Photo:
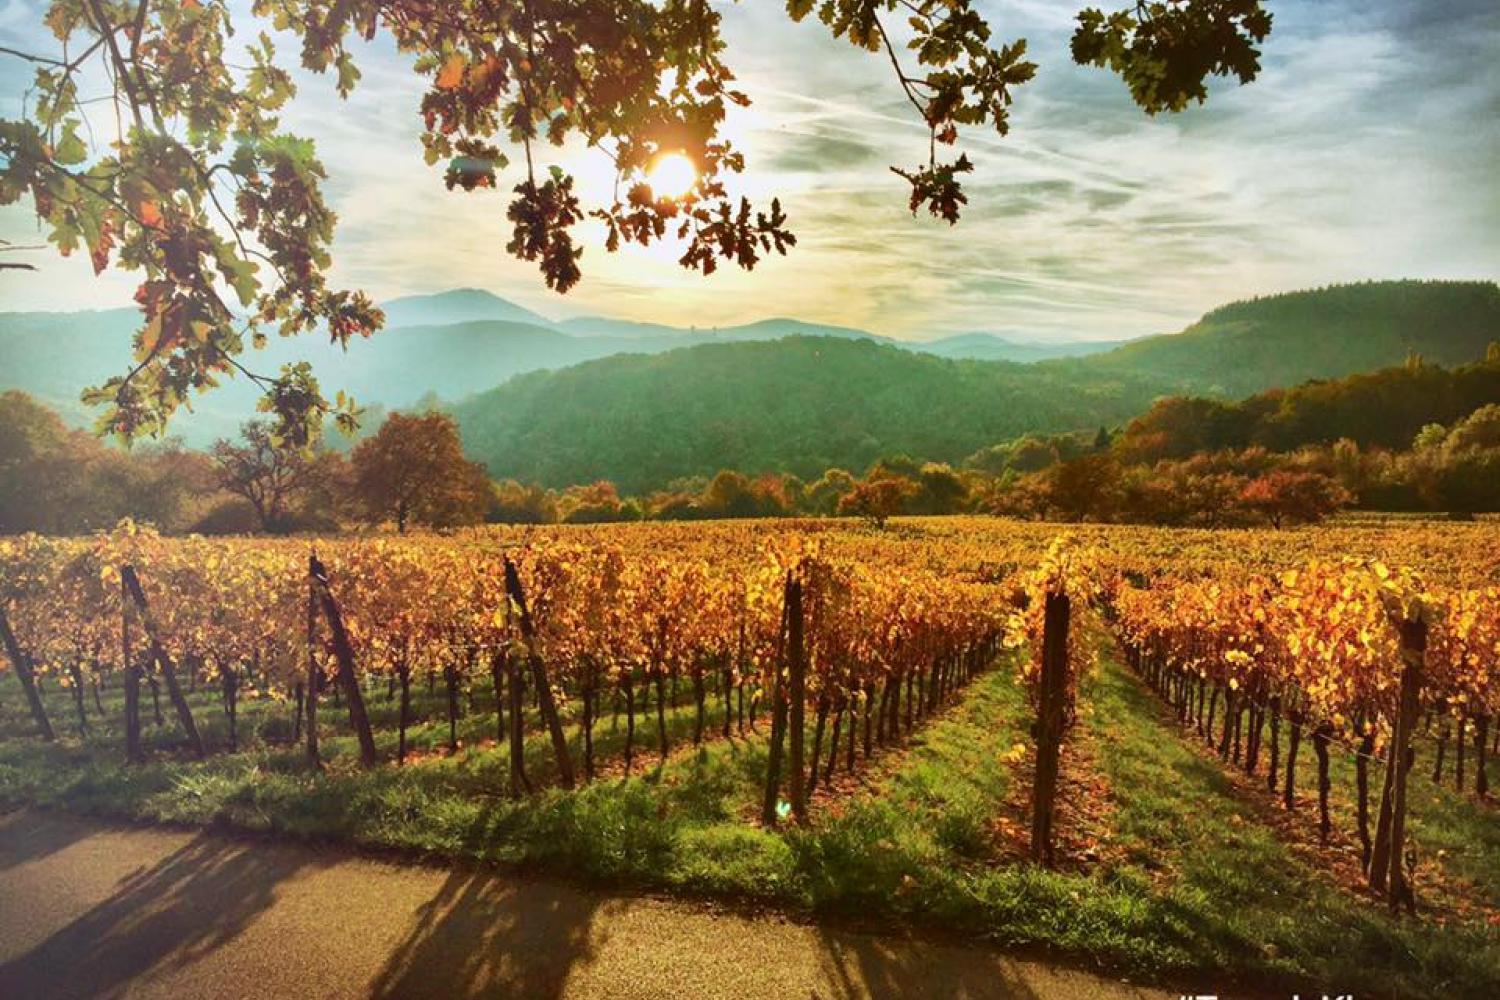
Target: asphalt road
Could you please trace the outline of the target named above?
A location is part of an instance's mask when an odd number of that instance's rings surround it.
[[[112,827],[52,814],[20,812],[0,816],[0,998],[109,997],[213,998],[475,997],[554,998],[886,998],[1156,998],[1170,995],[990,951],[802,925],[773,917],[749,918],[664,899],[611,897],[564,885],[479,871],[401,865],[298,846],[242,840],[208,833]]]

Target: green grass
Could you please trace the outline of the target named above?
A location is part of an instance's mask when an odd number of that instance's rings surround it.
[[[1164,959],[1174,965],[1200,963],[1244,975],[1280,974],[1347,991],[1392,995],[1493,996],[1500,981],[1500,934],[1475,926],[1442,928],[1429,922],[1390,919],[1377,905],[1341,889],[1294,857],[1275,832],[1257,819],[1254,804],[1235,793],[1221,766],[1170,735],[1176,724],[1151,694],[1111,662],[1094,685],[1095,727],[1105,748],[1100,758],[1114,789],[1116,835],[1129,860],[1100,878],[1157,883],[1150,905],[1163,929]],[[1496,826],[1496,818],[1469,804],[1470,820]],[[1303,782],[1315,781],[1310,764],[1303,762]],[[1442,816],[1429,815],[1428,825],[1444,824]]]
[[[808,828],[771,831],[755,823],[767,752],[759,735],[688,746],[695,713],[686,705],[668,713],[676,751],[663,766],[655,755],[654,715],[638,721],[639,758],[632,778],[609,777],[572,793],[549,788],[519,802],[505,797],[504,754],[476,744],[494,729],[487,691],[477,692],[477,712],[460,721],[465,752],[361,772],[337,710],[324,701],[330,768],[320,775],[305,770],[299,749],[284,745],[287,708],[268,703],[247,706],[243,728],[247,749],[194,763],[160,753],[146,766],[124,767],[115,734],[45,746],[25,736],[18,697],[6,697],[0,724],[0,802],[37,804],[105,816],[238,828],[521,866],[596,883],[639,886],[774,906],[794,912],[943,928],[1010,946],[1032,947],[1149,976],[1222,986],[1225,979],[1371,995],[1495,996],[1500,979],[1500,933],[1480,925],[1394,920],[1296,857],[1211,761],[1177,737],[1152,696],[1110,661],[1085,690],[1081,731],[1109,785],[1103,862],[1051,872],[1006,858],[994,829],[1008,799],[1026,796],[1004,754],[1027,733],[1028,707],[1006,668],[983,675],[945,712],[919,729],[904,751],[876,757],[862,789],[817,805]],[[1414,827],[1422,844],[1447,850],[1458,870],[1495,891],[1497,815],[1451,793],[1414,787]],[[418,686],[417,748],[446,744],[442,696]],[[393,750],[392,706],[380,691],[370,698],[383,750]],[[619,754],[625,722],[612,729],[607,707],[595,735],[601,758]],[[538,732],[527,737],[528,768],[541,781],[548,775],[548,740]],[[198,692],[199,718],[215,743],[223,741],[222,721],[206,692]],[[48,693],[59,730],[68,730],[66,705],[55,689]]]

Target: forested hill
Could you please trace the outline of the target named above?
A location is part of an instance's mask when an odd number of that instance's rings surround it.
[[[1181,333],[1145,338],[1088,358],[1051,363],[1077,372],[1126,372],[1167,382],[1176,390],[1240,398],[1272,387],[1288,387],[1309,379],[1338,377],[1401,363],[1413,354],[1440,365],[1456,365],[1483,358],[1488,342],[1500,340],[1500,289],[1494,282],[1394,281],[1337,286],[1255,299],[1220,307]]]
[[[811,477],[830,467],[860,469],[881,456],[904,453],[930,460],[959,461],[980,447],[1032,431],[1058,431],[1119,422],[1144,410],[1161,390],[1159,384],[1126,373],[1072,374],[1012,363],[949,360],[867,341],[826,337],[791,337],[779,341],[705,345],[652,356],[618,356],[554,372],[524,375],[455,407],[468,451],[497,477],[514,476],[558,487],[608,477],[629,493],[653,490],[680,476],[710,475],[720,469],[783,470]]]
[[[1279,387],[1401,364],[1412,354],[1446,365],[1477,361],[1500,335],[1500,291],[1494,283],[1401,281],[1344,286],[1242,302],[1215,310],[1185,333],[1155,337],[1091,357],[1029,364],[947,360],[862,340],[799,336],[775,342],[704,345],[653,356],[619,355],[556,372],[525,375],[456,407],[469,451],[495,474],[560,486],[607,477],[632,493],[661,487],[675,477],[710,474],[721,468],[815,475],[832,466],[859,471],[879,456],[903,453],[924,460],[959,461],[980,448],[1029,432],[1047,433],[1116,425],[1142,412],[1160,395],[1181,393],[1237,398]]]

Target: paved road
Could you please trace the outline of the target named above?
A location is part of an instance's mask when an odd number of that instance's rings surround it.
[[[0,997],[327,998],[359,997],[690,998],[790,998],[901,997],[1141,1000],[1168,995],[995,953],[719,913],[682,903],[645,898],[616,898],[561,885],[475,871],[399,865],[289,845],[255,843],[204,833],[115,828],[51,814],[20,812],[0,816]]]

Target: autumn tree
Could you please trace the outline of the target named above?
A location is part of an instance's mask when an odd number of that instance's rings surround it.
[[[498,523],[535,524],[555,523],[558,519],[558,507],[556,498],[551,491],[534,484],[524,484],[512,479],[495,485],[488,519]]]
[[[1312,523],[1322,520],[1351,502],[1351,496],[1334,480],[1318,473],[1283,470],[1275,470],[1251,480],[1244,488],[1240,498],[1244,506],[1262,515],[1277,529],[1290,522]]]
[[[491,501],[491,483],[484,467],[465,458],[455,421],[446,414],[431,412],[419,415],[392,413],[376,434],[358,444],[351,457],[354,497],[371,522],[393,520],[402,534],[412,522],[434,527],[444,527],[483,522]]]
[[[842,469],[834,468],[826,471],[819,479],[808,485],[805,491],[805,503],[810,512],[821,515],[832,515],[836,513],[839,503],[854,487],[856,480],[850,473]]]
[[[317,470],[316,457],[309,450],[289,447],[274,438],[270,425],[264,421],[250,421],[243,425],[240,444],[223,438],[215,443],[211,452],[222,488],[248,502],[254,509],[262,531],[275,532],[287,529],[291,506],[300,493],[311,485]]]
[[[1066,520],[1107,519],[1112,515],[1120,499],[1121,471],[1118,462],[1108,453],[1091,453],[1053,466],[1042,474],[1048,507],[1056,511]]]
[[[841,516],[857,516],[878,529],[883,528],[890,517],[900,513],[905,503],[919,492],[920,486],[908,478],[877,468],[868,477],[853,484],[852,488],[838,500],[837,513]]]
[[[683,267],[709,274],[725,261],[747,269],[796,243],[779,200],[758,208],[729,188],[747,160],[721,130],[730,106],[750,104],[726,60],[720,14],[708,0],[589,0],[500,3],[493,0],[254,0],[247,15],[224,0],[51,0],[42,18],[55,43],[35,52],[1,48],[0,55],[29,62],[35,71],[22,117],[0,120],[0,205],[29,200],[47,237],[63,254],[85,251],[98,272],[114,266],[137,274],[141,320],[132,367],[84,394],[100,411],[99,428],[126,438],[157,433],[189,396],[232,374],[257,382],[277,437],[303,446],[326,413],[349,425],[358,415],[352,400],[327,398],[305,362],[271,374],[253,371],[244,354],[271,334],[297,335],[318,329],[342,345],[374,332],[384,319],[367,295],[329,285],[335,219],[322,194],[327,174],[311,141],[286,131],[282,116],[298,87],[264,25],[294,36],[302,69],[329,75],[338,94],[347,97],[361,81],[352,43],[386,33],[424,81],[422,152],[428,163],[443,163],[449,189],[510,188],[508,253],[537,265],[549,287],[565,292],[581,279],[580,224],[601,226],[606,250],[675,239]],[[963,127],[1006,133],[1016,89],[1035,75],[1023,39],[1001,44],[972,0],[787,0],[792,21],[818,20],[830,34],[891,63],[898,91],[928,132],[920,163],[892,168],[906,183],[909,208],[954,223],[968,200],[960,181],[974,166],[956,147]],[[1152,0],[1113,11],[1081,11],[1071,45],[1074,61],[1119,73],[1139,107],[1153,114],[1204,100],[1209,76],[1254,79],[1271,19],[1261,0]],[[572,139],[602,149],[619,171],[611,199],[585,206],[570,175],[547,153]],[[690,160],[693,182],[674,197],[652,189],[647,171],[668,155]],[[80,93],[83,80],[108,81],[102,100]]]
[[[604,479],[590,484],[571,487],[565,491],[557,505],[563,523],[602,523],[635,520],[640,518],[640,509],[631,502],[623,500],[614,484]]]

